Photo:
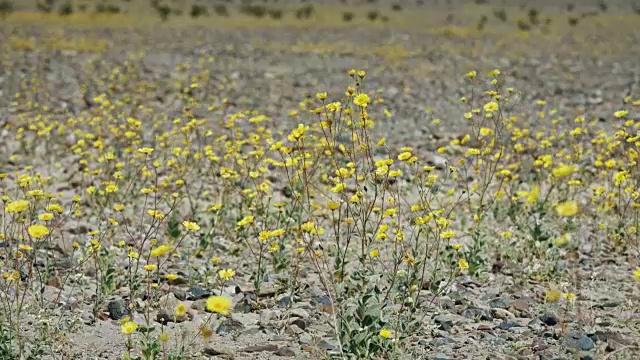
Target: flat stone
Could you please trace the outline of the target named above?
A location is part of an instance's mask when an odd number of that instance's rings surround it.
[[[204,354],[210,356],[223,357],[229,359],[233,359],[234,351],[230,349],[215,345],[217,346],[209,346],[204,348],[203,351]]]
[[[558,323],[558,319],[556,315],[552,313],[546,313],[539,317],[540,321],[541,321],[548,326],[554,326]]]
[[[237,333],[243,330],[244,329],[244,325],[240,322],[234,319],[230,318],[225,318],[225,320],[221,322],[217,329],[216,328],[216,333],[219,335],[223,335]]]
[[[489,302],[489,306],[493,309],[507,309],[509,306],[511,302],[508,298],[504,297],[500,297],[492,299]]]
[[[269,351],[271,352],[276,351],[278,350],[278,346],[274,344],[260,344],[262,345],[257,345],[249,346],[245,348],[242,350],[243,352],[252,353]]]
[[[472,319],[477,318],[483,321],[489,321],[493,320],[493,317],[489,311],[480,308],[474,307],[470,307],[463,311],[461,315],[466,318],[468,319]]]
[[[205,298],[211,296],[211,292],[198,285],[194,285],[189,288],[186,294],[186,300],[193,301]]]
[[[282,347],[273,353],[276,355],[282,357],[293,357],[296,355],[295,351],[288,347]]]

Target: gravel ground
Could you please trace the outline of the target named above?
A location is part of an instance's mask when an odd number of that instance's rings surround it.
[[[640,17],[630,12],[613,12],[632,3],[628,2],[611,3],[608,13],[585,17],[574,27],[566,22],[572,15],[554,10],[540,16],[553,20],[525,32],[519,31],[516,20],[528,16],[516,8],[528,2],[506,4],[513,17],[505,24],[492,17],[482,32],[476,27],[481,16],[455,2],[436,12],[406,8],[400,13],[390,13],[389,23],[344,25],[311,20],[301,25],[289,20],[283,26],[263,20],[250,24],[229,21],[189,24],[180,20],[136,26],[104,23],[36,22],[11,17],[0,23],[0,108],[0,122],[9,128],[37,111],[13,100],[13,94],[20,92],[42,106],[48,106],[53,117],[89,116],[97,111],[93,98],[104,92],[110,70],[120,65],[123,88],[110,90],[120,100],[132,93],[145,108],[172,118],[180,116],[184,106],[178,88],[206,70],[213,86],[197,96],[206,101],[229,99],[229,112],[254,109],[276,120],[274,131],[290,129],[300,120],[287,114],[306,98],[313,98],[318,91],[328,91],[330,97],[342,94],[348,82],[347,71],[352,68],[367,70],[366,89],[383,97],[392,117],[379,122],[375,131],[386,136],[390,147],[411,146],[420,156],[439,161],[436,149],[463,135],[466,125],[459,99],[470,91],[462,75],[474,69],[482,73],[501,68],[504,83],[523,92],[523,114],[540,98],[568,117],[586,114],[606,125],[608,116],[619,109],[625,96],[640,96]],[[502,261],[496,253],[488,253],[492,269],[479,278],[457,277],[448,292],[437,296],[430,307],[423,308],[424,331],[410,339],[406,359],[635,359],[640,343],[640,283],[629,280],[629,260],[594,245],[592,235],[584,235],[571,276],[581,283],[575,307],[554,307],[543,301],[551,279],[534,279],[524,275],[533,264]],[[243,290],[250,287],[250,267],[241,253],[225,261],[238,272],[233,285],[222,290],[237,304],[232,317],[220,322],[210,342],[197,350],[197,357],[247,359],[324,358],[337,351],[327,319],[331,316],[317,276],[311,271],[302,271],[302,280],[308,284],[292,307],[282,306],[290,300],[286,294],[276,292],[275,277],[260,297]],[[116,289],[104,303],[100,317],[93,316],[91,295],[96,285],[90,276],[81,289],[61,289],[75,299],[72,305],[54,309],[71,329],[55,341],[53,359],[116,359],[125,349],[117,321],[129,289]],[[72,155],[58,158],[42,149],[36,150],[39,157],[6,162],[0,170],[9,172],[28,164],[63,180],[52,190],[74,189],[78,166]],[[161,301],[170,310],[181,300],[191,308],[191,318],[183,323],[169,322],[168,329],[196,329],[205,320],[203,284],[177,284],[163,290]],[[61,264],[72,258],[71,242],[84,242],[93,225],[89,221],[71,225],[48,256]],[[0,134],[2,154],[19,152],[11,129]],[[187,273],[205,259],[172,261],[171,268]],[[56,297],[60,284],[49,284],[45,296]],[[130,107],[130,116],[145,118],[145,109]],[[574,10],[582,13],[598,6],[596,2]],[[445,19],[450,12],[457,15],[452,21]],[[190,67],[189,71],[176,71],[181,65]],[[206,109],[197,109],[195,114],[206,114]],[[220,246],[231,245],[222,237]],[[492,15],[492,6],[482,9]]]

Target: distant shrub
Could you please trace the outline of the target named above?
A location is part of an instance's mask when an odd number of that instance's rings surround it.
[[[268,12],[269,16],[273,19],[275,19],[277,20],[282,18],[284,13],[283,14],[283,10],[279,9],[272,9],[268,10]]]
[[[87,4],[80,4],[78,7],[79,12],[84,12],[82,13],[86,12],[87,8]]]
[[[579,20],[579,19],[575,17],[571,17],[569,18],[568,19],[568,24],[571,26],[576,26],[578,24]]]
[[[219,4],[214,6],[214,11],[217,15],[226,17],[230,15],[229,14],[227,7],[223,4]]]
[[[380,18],[382,22],[386,22],[385,23],[389,21],[390,19],[389,17],[385,15],[386,16],[383,16]]]
[[[601,0],[598,2],[598,6],[601,12],[607,12],[608,8],[608,7],[607,3],[603,0]]]
[[[98,4],[96,7],[96,12],[102,14],[117,14],[121,11],[119,7],[115,5]]]
[[[163,5],[158,5],[160,6],[156,6],[155,8],[159,15],[162,20],[165,21],[168,19],[172,11],[172,10],[169,6]]]
[[[310,4],[304,6],[296,11],[296,17],[299,19],[308,19],[312,17],[315,12],[315,8]]]
[[[502,8],[503,9],[494,9],[493,13],[496,18],[503,22],[506,22],[507,20],[507,15],[506,10]]]
[[[59,7],[58,13],[62,16],[67,16],[72,14],[73,12],[73,7],[71,3],[71,2],[68,1],[66,2]]]
[[[203,5],[193,4],[190,11],[190,16],[193,18],[197,18],[201,16],[208,16],[208,11],[207,7]]]
[[[402,10],[402,6],[398,3],[394,3],[391,8],[394,11],[398,12]]]
[[[348,22],[352,21],[354,18],[354,13],[352,12],[344,12],[343,11],[342,16],[343,21]]]
[[[488,21],[488,17],[486,15],[482,15],[482,16],[479,21],[477,25],[476,26],[477,30],[480,31],[484,30],[485,27]]]
[[[539,22],[539,11],[535,8],[530,8],[528,12],[528,14],[529,22],[534,25],[537,25]]]
[[[569,3],[567,6],[567,10],[568,12],[572,12],[575,8],[575,5],[573,3]]]
[[[374,21],[378,19],[380,16],[380,14],[378,10],[372,10],[367,13],[367,17],[370,21]]]
[[[39,0],[36,4],[36,8],[40,11],[45,13],[49,13],[53,11],[54,4],[54,0]]]
[[[7,0],[1,0],[0,3],[0,17],[5,17],[9,15],[9,14],[13,12],[13,4],[11,1]]]
[[[450,14],[452,13],[448,14],[445,21],[446,21],[446,24],[452,24],[455,18],[454,14]]]
[[[531,28],[530,24],[522,20],[518,20],[517,27],[518,25],[519,30],[524,31],[529,31]]]
[[[260,18],[264,17],[267,13],[267,9],[265,6],[259,5],[243,4],[245,5],[241,5],[240,10],[241,13],[250,16],[252,16]]]

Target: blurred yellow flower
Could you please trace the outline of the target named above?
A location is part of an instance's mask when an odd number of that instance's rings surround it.
[[[367,107],[370,102],[370,99],[368,95],[364,93],[362,93],[357,95],[356,95],[354,99],[354,104],[355,104],[362,107]]]
[[[467,261],[465,259],[461,258],[460,258],[458,262],[458,265],[461,270],[467,270],[469,269],[469,265]]]
[[[215,312],[224,315],[229,315],[229,310],[233,304],[231,300],[223,296],[212,296],[207,299],[206,304],[206,309],[211,312]]]
[[[15,200],[17,201],[13,201],[7,205],[6,204],[5,211],[8,213],[20,213],[24,211],[28,208],[29,204],[30,203],[26,200]]]
[[[181,302],[176,305],[174,311],[176,317],[180,318],[184,316],[187,312],[188,311],[188,307],[183,303]]]
[[[164,244],[154,248],[151,252],[151,256],[154,257],[158,257],[166,255],[168,252],[172,250],[172,247],[168,245]]]
[[[218,275],[221,279],[225,280],[229,280],[236,275],[235,271],[234,271],[230,268],[226,269],[222,269],[218,271]]]
[[[254,221],[254,216],[250,215],[248,216],[246,216],[237,223],[237,226],[241,227],[243,226],[252,224]]]
[[[577,214],[578,210],[578,202],[575,200],[570,200],[572,201],[567,201],[556,205],[556,212],[561,216],[569,217],[574,215]]]
[[[46,236],[50,233],[48,228],[44,225],[36,224],[37,225],[33,225],[29,226],[28,231],[29,235],[36,239],[40,239]]]
[[[384,338],[387,339],[391,338],[392,336],[393,335],[391,330],[386,329],[382,329],[381,331],[380,329],[379,335]]]
[[[126,335],[130,335],[131,334],[137,330],[137,324],[134,322],[129,320],[129,321],[124,322],[121,326],[121,332]]]
[[[196,231],[200,230],[200,227],[196,222],[184,221],[183,220],[182,224],[185,228],[191,231]]]

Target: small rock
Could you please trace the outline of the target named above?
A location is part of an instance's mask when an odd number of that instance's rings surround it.
[[[513,322],[505,320],[501,323],[500,323],[498,327],[503,330],[508,330],[515,327],[521,327],[521,325],[515,322]]]
[[[226,319],[222,322],[220,324],[216,330],[217,335],[224,335],[228,334],[237,333],[243,330],[244,326],[242,323],[234,319],[230,318],[224,318]]]
[[[317,345],[319,349],[321,349],[327,351],[337,351],[338,349],[338,347],[332,344],[325,340],[321,340]]]
[[[510,304],[510,300],[507,298],[503,297],[499,297],[489,301],[489,306],[493,309],[506,309],[508,308]]]
[[[568,335],[565,337],[564,346],[576,350],[589,351],[591,350],[596,346],[593,340],[585,334],[581,332],[577,331],[570,331]]]
[[[161,296],[159,300],[159,307],[166,310],[170,312],[174,311],[175,308],[180,302],[177,298],[173,293],[168,293],[168,294]]]
[[[273,310],[265,309],[260,314],[260,316],[259,321],[260,325],[264,326],[279,316],[279,311],[277,312]]]
[[[281,347],[281,348],[274,352],[275,355],[283,357],[292,357],[296,355],[296,354],[291,348],[287,347]]]
[[[191,308],[198,311],[204,311],[204,310],[206,306],[206,299],[201,299],[196,301],[195,301],[191,304]]]
[[[260,327],[250,327],[241,334],[246,336],[249,335],[255,335],[261,333],[262,331]]]
[[[539,317],[541,318],[539,318],[542,322],[548,326],[554,326],[558,323],[558,319],[556,315],[552,313],[546,313],[543,315]]]
[[[312,343],[313,339],[311,335],[306,333],[302,333],[299,337],[299,342],[302,344],[307,344],[307,345]]]
[[[303,331],[306,329],[306,323],[303,319],[299,318],[296,318],[291,321],[291,325],[295,325]]]
[[[524,312],[528,311],[529,305],[529,301],[523,298],[521,298],[510,303],[509,309],[512,311]]]
[[[436,353],[438,354],[434,354],[432,358],[434,360],[450,360],[451,358],[447,355],[443,353]]]
[[[212,347],[214,346],[211,346],[204,348],[203,353],[209,356],[222,356],[228,358],[233,358],[234,351],[230,349],[218,346]]]
[[[431,346],[433,348],[438,347],[449,344],[455,343],[455,341],[450,338],[446,337],[438,337],[433,339],[429,342],[429,346]]]
[[[252,353],[269,351],[274,352],[272,351],[277,351],[278,349],[277,345],[273,344],[261,344],[263,345],[259,345],[249,346],[242,350],[243,352]]]
[[[503,320],[510,320],[515,319],[515,315],[509,311],[502,308],[493,308],[491,312],[495,318]]]
[[[281,297],[280,297],[277,302],[278,302],[278,306],[281,308],[284,308],[290,306],[292,303],[290,296],[286,295],[285,295]]]
[[[300,308],[295,308],[297,309],[291,309],[290,313],[291,317],[296,317],[304,319],[308,319],[310,317],[309,313],[305,310]]]
[[[210,296],[211,292],[197,285],[195,285],[190,287],[186,294],[186,300],[193,301],[206,298]]]
[[[323,312],[328,313],[332,313],[333,309],[330,298],[327,296],[314,296],[310,302],[312,306],[317,306],[321,308]]]
[[[164,309],[160,309],[162,310],[159,310],[156,316],[156,321],[161,324],[166,326],[169,322],[173,320],[174,316],[168,313],[168,311]]]
[[[186,300],[187,294],[186,290],[180,288],[174,287],[173,288],[172,286],[171,291],[175,297],[179,300],[183,301]]]
[[[127,311],[125,303],[123,299],[117,299],[109,301],[107,306],[107,310],[109,314],[109,318],[113,320],[119,320],[123,318],[128,315],[128,311]]]
[[[493,320],[493,316],[487,311],[483,309],[475,307],[470,307],[463,311],[461,315],[466,318],[471,319],[478,318],[483,321],[489,321]]]

